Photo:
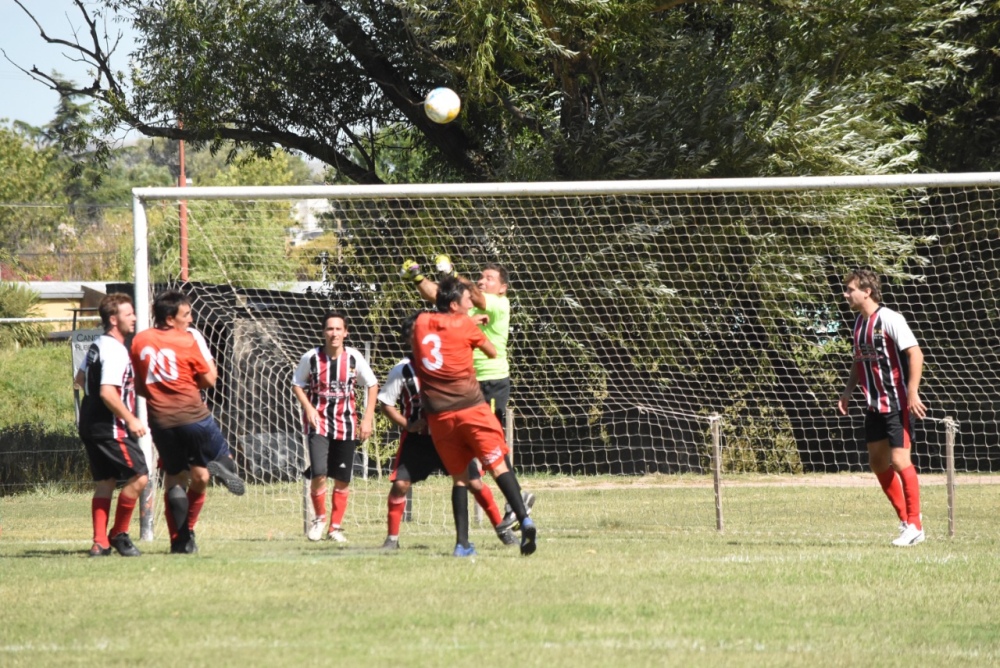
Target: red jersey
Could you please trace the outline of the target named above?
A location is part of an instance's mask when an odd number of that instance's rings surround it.
[[[211,368],[194,336],[190,333],[171,329],[149,328],[134,336],[130,351],[135,374],[136,392],[147,400],[151,424],[163,429],[196,423],[210,416],[210,412],[201,397],[196,375],[209,373]]]
[[[473,350],[487,341],[486,337],[467,314],[421,313],[415,322],[412,345],[413,351],[413,363],[420,381],[421,405],[427,413],[432,414],[462,409],[484,402],[473,364]]]

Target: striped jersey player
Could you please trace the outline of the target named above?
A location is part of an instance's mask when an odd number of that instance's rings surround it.
[[[850,308],[858,313],[853,329],[853,358],[847,383],[838,403],[839,411],[846,416],[853,391],[860,383],[866,400],[865,429],[870,465],[900,519],[899,537],[892,541],[894,545],[904,547],[918,544],[925,539],[920,511],[919,479],[911,457],[912,417],[923,418],[927,411],[918,393],[923,367],[923,354],[912,331],[903,316],[881,304],[880,284],[878,276],[870,270],[860,269],[851,272],[844,279],[844,297]]]
[[[344,345],[348,332],[346,314],[332,310],[323,317],[324,344],[308,351],[303,355],[293,377],[293,392],[302,407],[310,461],[311,494],[314,511],[314,519],[308,531],[309,540],[321,540],[326,523],[326,482],[328,475],[334,478],[330,523],[327,537],[337,542],[346,542],[341,526],[347,505],[355,451],[359,443],[372,434],[378,386],[377,380],[369,364],[357,349]],[[358,419],[355,392],[359,385],[367,391],[363,415]]]
[[[137,439],[146,433],[145,425],[135,416],[135,390],[133,366],[124,340],[135,331],[136,318],[132,302],[128,295],[113,293],[103,298],[98,308],[104,331],[91,345],[76,375],[75,383],[84,390],[78,428],[90,465],[95,486],[91,509],[93,532],[93,543],[89,554],[93,557],[108,556],[113,546],[123,556],[140,556],[128,534],[129,526],[137,500],[148,481],[148,466]],[[127,481],[119,493],[114,523],[109,534],[107,528],[113,494],[119,479]]]

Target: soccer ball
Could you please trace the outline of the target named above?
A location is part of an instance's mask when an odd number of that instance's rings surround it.
[[[444,87],[439,87],[430,91],[424,101],[425,112],[430,120],[436,123],[443,124],[449,123],[457,117],[461,109],[461,101],[458,95],[451,89]]]

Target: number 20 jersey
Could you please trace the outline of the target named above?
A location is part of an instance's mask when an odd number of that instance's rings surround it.
[[[210,412],[201,397],[196,375],[208,373],[211,368],[197,341],[191,333],[174,329],[149,328],[134,336],[130,351],[135,373],[136,392],[146,398],[151,425],[163,429],[196,423],[210,416]]]

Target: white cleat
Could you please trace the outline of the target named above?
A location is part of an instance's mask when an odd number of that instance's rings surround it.
[[[348,542],[347,538],[342,531],[338,528],[330,531],[327,535],[328,539],[334,542],[343,544]]]
[[[324,530],[325,530],[326,518],[321,516],[313,519],[307,533],[307,536],[310,541],[319,541],[322,539]]]
[[[908,524],[906,528],[897,539],[893,540],[892,545],[900,547],[909,547],[919,544],[925,540],[925,534],[923,530],[918,528],[912,524]]]

